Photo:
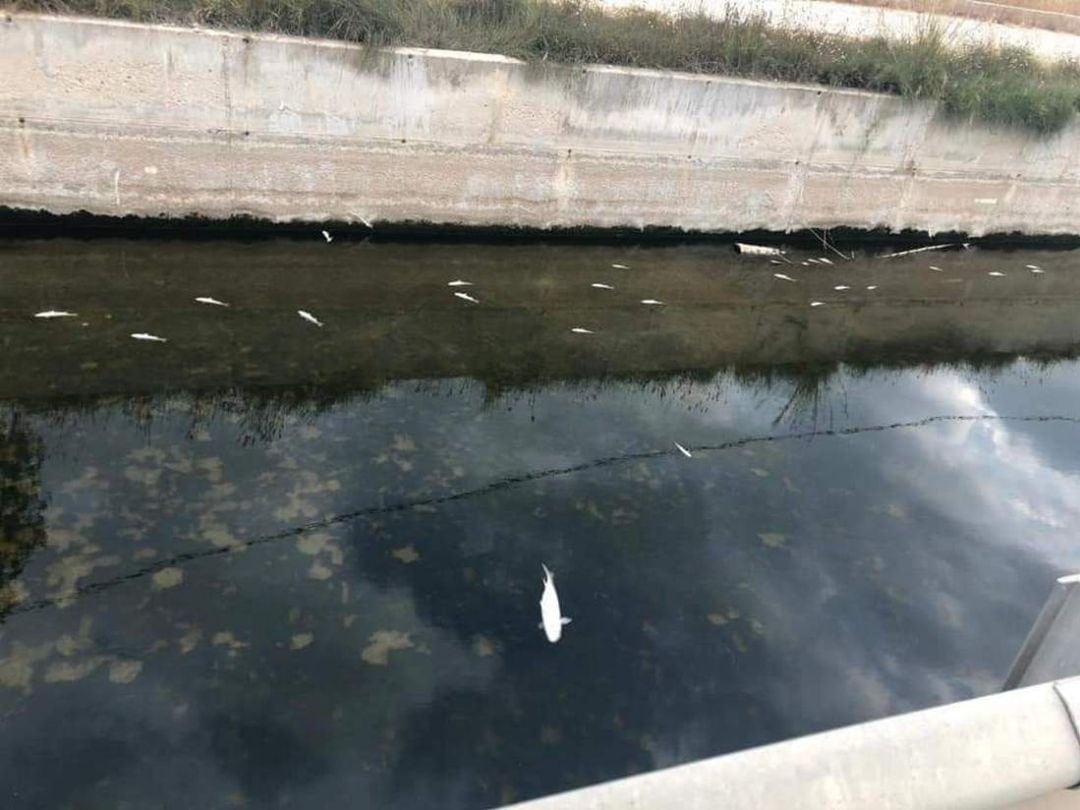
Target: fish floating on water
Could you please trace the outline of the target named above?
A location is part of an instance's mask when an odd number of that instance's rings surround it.
[[[644,305],[656,306],[657,305],[663,305],[663,302],[655,299],[643,299],[639,302]]]
[[[1026,265],[1025,267],[1035,274],[1041,274],[1045,272],[1042,268],[1036,265]]]
[[[766,246],[755,245],[744,243],[735,243],[735,248],[737,252],[749,255],[782,255],[783,251],[778,248]]]
[[[593,331],[586,328],[580,327],[574,327],[569,330],[573,333],[578,334],[594,334]]]
[[[230,305],[211,297],[196,297],[194,300],[199,303],[223,307],[229,307]]]
[[[845,285],[836,285],[833,289],[837,291],[842,291],[849,290],[851,286]]]
[[[464,280],[458,279],[447,283],[447,286],[452,287],[456,287],[473,286],[472,282]]]
[[[937,272],[943,272],[942,268],[938,267],[939,266],[930,265],[929,268],[930,269]]]
[[[692,458],[692,453],[679,443],[678,442],[674,442],[675,447],[687,458]]]
[[[774,273],[773,276],[778,279],[789,282],[795,282],[795,279],[785,274],[779,273]]]
[[[65,311],[52,310],[40,311],[42,312],[35,313],[34,318],[47,319],[70,317],[76,317],[77,313]]]
[[[868,285],[870,286],[866,286],[866,290],[870,291],[878,289],[878,285]]]
[[[137,340],[157,342],[167,342],[167,339],[147,333],[132,333],[130,337]]]
[[[811,307],[817,307],[824,306],[824,302],[818,301],[811,301],[810,304]]]
[[[834,263],[829,259],[825,257],[821,257],[817,260],[820,262],[827,265],[833,265]]]
[[[331,243],[333,240],[333,238],[329,232],[325,230],[322,230],[321,233],[327,243]]]
[[[624,270],[631,269],[627,266],[622,264],[612,264],[611,267],[615,269],[619,269]]]
[[[460,292],[456,292],[452,294],[458,298],[469,302],[479,304],[479,300],[472,296],[466,293]]]
[[[592,283],[590,286],[597,289],[610,290],[616,289],[611,285],[603,283],[597,283]]]
[[[998,271],[990,271],[987,275],[994,277],[1004,277],[1005,273]]]
[[[312,314],[303,310],[297,310],[297,314],[303,319],[319,327],[323,327],[324,324]]]
[[[546,565],[542,564],[545,577],[543,581],[544,588],[540,602],[541,614],[541,625],[550,643],[558,642],[562,633],[562,627],[571,622],[571,618],[562,616],[558,597],[554,582],[553,575]]]

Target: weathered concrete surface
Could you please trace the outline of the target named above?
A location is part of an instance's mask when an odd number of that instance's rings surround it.
[[[1080,124],[1051,139],[951,124],[928,105],[867,93],[605,67],[578,68],[531,65],[496,56],[403,49],[376,51],[341,43],[15,14],[0,23],[0,205],[59,212],[220,217],[247,214],[272,220],[424,221],[481,226],[665,226],[704,231],[846,226],[969,232],[1080,233]]]

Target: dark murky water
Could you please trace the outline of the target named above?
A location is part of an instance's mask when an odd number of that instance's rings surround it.
[[[483,808],[845,724],[996,691],[1055,575],[1080,568],[1080,354],[1080,275],[1075,254],[961,252],[782,268],[717,249],[49,242],[0,245],[0,473],[0,594],[7,615],[0,629],[0,789],[9,808],[296,807]],[[569,626],[556,646],[538,630],[541,562],[553,568]],[[454,298],[447,281],[466,278],[479,305]],[[76,319],[34,320],[36,310],[72,309]],[[160,334],[168,343],[137,343],[130,332]],[[227,309],[193,303],[202,294],[232,303]],[[300,320],[297,308],[315,313],[324,329]]]

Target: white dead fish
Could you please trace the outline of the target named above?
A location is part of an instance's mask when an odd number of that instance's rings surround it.
[[[878,285],[868,285],[870,286],[866,286],[866,290],[873,291],[871,290],[876,290],[878,287]]]
[[[223,302],[211,297],[196,297],[194,300],[199,303],[223,307],[230,307],[228,303]]]
[[[374,225],[371,221],[364,217],[358,217],[359,221],[363,224],[370,229],[374,229]]]
[[[688,458],[692,458],[692,453],[683,446],[679,442],[674,442],[675,447],[685,456]]]
[[[820,262],[827,265],[833,265],[834,263],[829,259],[825,257],[821,257],[817,260]]]
[[[303,319],[319,327],[323,327],[324,324],[313,315],[307,311],[301,310],[297,310],[297,314]]]
[[[795,279],[785,274],[779,273],[774,273],[773,276],[777,279],[789,282],[795,282]]]
[[[541,615],[541,625],[550,643],[558,642],[561,637],[563,626],[571,622],[571,618],[562,616],[557,593],[554,582],[553,575],[546,565],[542,564],[545,577],[543,581],[543,593],[540,601]]]
[[[824,302],[818,301],[811,301],[810,304],[811,307],[819,307],[824,305]]]
[[[775,265],[780,265],[786,263],[782,261],[777,259],[771,259],[770,258],[769,263]]]
[[[845,285],[836,285],[833,289],[837,291],[842,291],[849,290],[851,286]]]
[[[628,266],[621,264],[612,264],[611,267],[615,269],[625,270],[630,269],[629,266]]]
[[[1025,267],[1035,274],[1041,274],[1045,272],[1042,268],[1036,265],[1026,265]]]
[[[454,287],[473,286],[473,283],[463,280],[460,279],[449,282],[447,286]]]
[[[782,255],[783,251],[777,248],[772,247],[755,245],[743,243],[735,243],[735,248],[737,252],[749,255],[768,255],[773,256]]]
[[[593,288],[607,290],[614,290],[615,288],[611,285],[603,283],[591,283],[591,287]]]
[[[802,261],[801,264],[803,266],[811,266],[809,261]]]
[[[333,238],[329,232],[325,230],[322,230],[321,233],[327,243],[333,242]]]
[[[35,318],[46,319],[70,317],[77,317],[76,313],[66,311],[50,310],[38,312],[34,315]]]
[[[812,258],[808,258],[805,263],[812,264],[819,264],[819,260]]]
[[[639,302],[644,305],[648,305],[652,306],[659,305],[663,305],[663,302],[655,299],[643,299]]]
[[[594,334],[593,331],[586,328],[580,327],[574,327],[569,330],[573,333],[578,334]]]
[[[998,271],[990,271],[989,270],[988,275],[994,277],[1003,277],[1006,275],[1002,272]]]
[[[157,342],[167,342],[167,339],[147,333],[132,333],[130,337],[137,340]]]
[[[943,272],[942,268],[932,265],[928,267],[930,269],[937,272]]]
[[[472,296],[466,293],[460,292],[456,292],[452,294],[458,298],[469,302],[479,304],[479,300]]]

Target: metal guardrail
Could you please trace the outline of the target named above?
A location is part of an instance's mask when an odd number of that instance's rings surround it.
[[[1013,664],[1003,686],[1006,690],[1080,674],[1080,574],[1060,577],[1035,622]]]
[[[1004,807],[1080,807],[1080,790],[1068,796],[1059,792],[1080,782],[1080,677],[1063,677],[1080,673],[1080,579],[1079,575],[1060,579],[1018,655],[1002,693],[826,732],[559,794],[511,806],[515,810],[794,810],[798,808],[842,808],[846,810],[949,810]]]

